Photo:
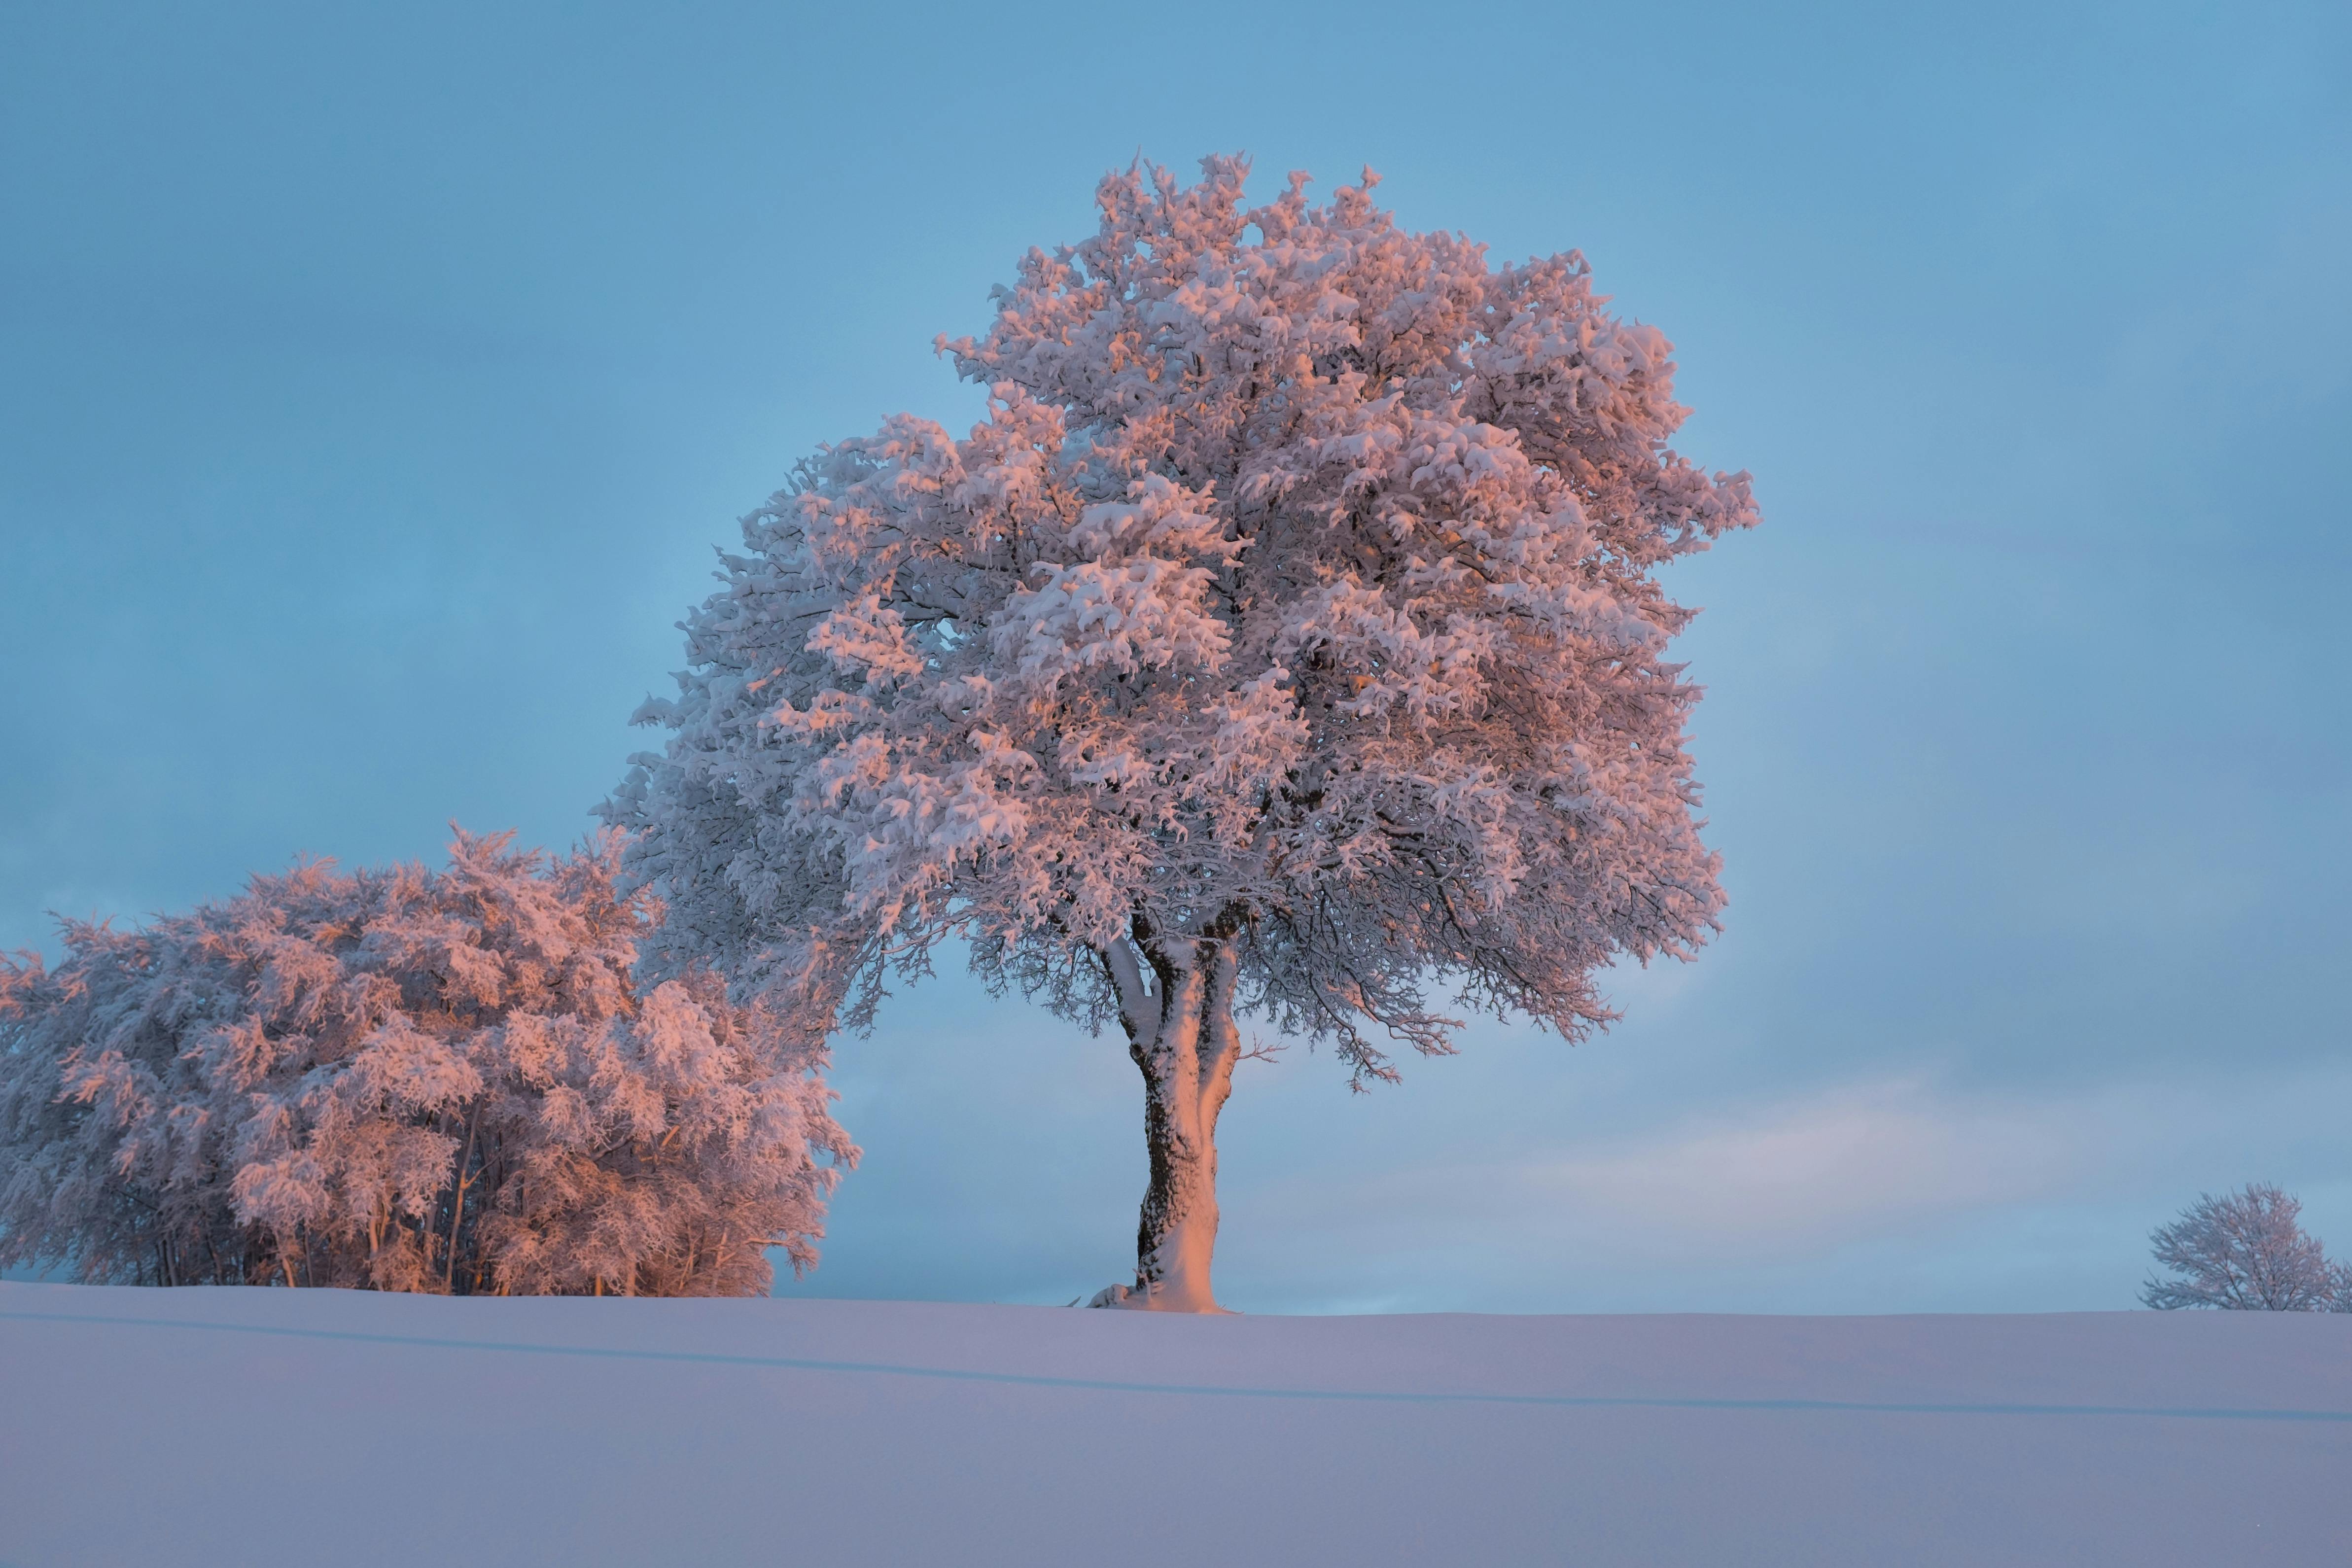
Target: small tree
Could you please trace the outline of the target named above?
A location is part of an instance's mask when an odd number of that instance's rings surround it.
[[[2157,1262],[2176,1277],[2160,1281],[2151,1276],[2140,1296],[2146,1305],[2161,1310],[2189,1308],[2269,1311],[2352,1310],[2352,1270],[2327,1263],[2319,1241],[2303,1232],[2298,1223],[2300,1202],[2273,1184],[2254,1184],[2220,1197],[2204,1194],[2175,1221],[2150,1233]]]
[[[1756,519],[1745,475],[1704,475],[1666,447],[1682,419],[1665,338],[1608,314],[1577,254],[1496,267],[1460,235],[1404,233],[1361,186],[1310,207],[1300,174],[1268,205],[1244,206],[1244,161],[1212,157],[1195,187],[1141,167],[1100,183],[1100,231],[1079,246],[1028,254],[986,337],[941,345],[991,401],[968,439],[909,416],[819,453],[745,527],[718,592],[689,616],[681,695],[639,713],[674,731],[664,755],[642,757],[608,810],[638,835],[631,862],[668,901],[667,959],[709,958],[830,1023],[869,1024],[887,974],[920,975],[938,943],[961,937],[979,973],[1092,1029],[1116,1022],[1144,1080],[1150,1176],[1139,1228],[1136,1305],[1212,1310],[1217,1122],[1241,1051],[1236,1010],[1334,1046],[1357,1083],[1394,1078],[1389,1046],[1446,1053],[1458,1023],[1425,993],[1434,980],[1460,1009],[1525,1014],[1573,1039],[1611,1019],[1591,977],[1614,958],[1689,957],[1717,925],[1717,860],[1701,844],[1683,725],[1698,695],[1664,651],[1693,613],[1667,599],[1652,570]]]
[[[829,1114],[822,1038],[792,1032],[770,1009],[730,1005],[713,976],[688,969],[641,993],[630,968],[656,912],[647,897],[615,892],[616,841],[561,861],[459,833],[445,873],[409,864],[343,876],[322,863],[254,880],[243,896],[131,931],[67,922],[65,961],[52,973],[32,954],[0,962],[0,1263],[63,1262],[88,1282],[275,1282],[455,1292],[711,1294],[764,1292],[772,1279],[764,1249],[782,1244],[797,1270],[810,1265],[835,1174],[856,1155]]]

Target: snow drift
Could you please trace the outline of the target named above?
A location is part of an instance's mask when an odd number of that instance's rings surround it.
[[[2304,1563],[2352,1559],[2352,1316],[2296,1313],[2099,1313],[2037,1316],[1185,1318],[1016,1307],[770,1300],[504,1300],[254,1289],[147,1290],[6,1283],[0,1299],[0,1563],[28,1568],[167,1562],[187,1564],[917,1563]]]

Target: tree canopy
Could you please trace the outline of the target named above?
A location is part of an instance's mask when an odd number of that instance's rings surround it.
[[[977,940],[983,960],[1090,1017],[1111,1017],[1118,982],[1090,955],[1230,925],[1243,952],[1244,997],[1292,1031],[1333,1038],[1357,1071],[1385,1076],[1384,1040],[1443,1050],[1449,1028],[1422,996],[1427,975],[1576,1033],[1604,1015],[1590,973],[1615,955],[1687,954],[1720,908],[1714,856],[1699,844],[1682,723],[1697,693],[1662,653],[1686,619],[1649,571],[1755,518],[1745,476],[1705,476],[1664,448],[1681,419],[1664,337],[1608,315],[1576,254],[1494,269],[1466,239],[1406,234],[1358,187],[1312,209],[1298,178],[1271,204],[1244,207],[1242,161],[1213,158],[1191,189],[1155,169],[1105,181],[1102,231],[1080,246],[1029,254],[987,337],[947,345],[962,373],[991,387],[990,417],[962,440],[911,416],[821,452],[746,527],[722,590],[692,617],[682,697],[642,711],[677,734],[624,789],[616,815],[645,834],[635,862],[672,900],[671,947],[742,959],[757,974],[873,978],[952,933]]]

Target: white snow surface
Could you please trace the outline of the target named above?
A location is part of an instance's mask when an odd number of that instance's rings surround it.
[[[2352,1562],[2352,1315],[2252,1312],[1874,1317],[1591,1316],[1194,1317],[1022,1307],[798,1300],[454,1299],[320,1290],[100,1288],[0,1283],[0,1563],[16,1568],[128,1564],[680,1563],[1692,1564],[2297,1563]]]

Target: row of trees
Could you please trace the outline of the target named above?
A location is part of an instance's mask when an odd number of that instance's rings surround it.
[[[2192,1309],[2352,1312],[2352,1262],[2328,1260],[2320,1241],[2301,1229],[2299,1200],[2273,1184],[2252,1184],[2224,1196],[2203,1195],[2176,1220],[2150,1233],[2156,1260],[2168,1276],[2146,1281],[2140,1296],[2146,1305],[2162,1310]]]

